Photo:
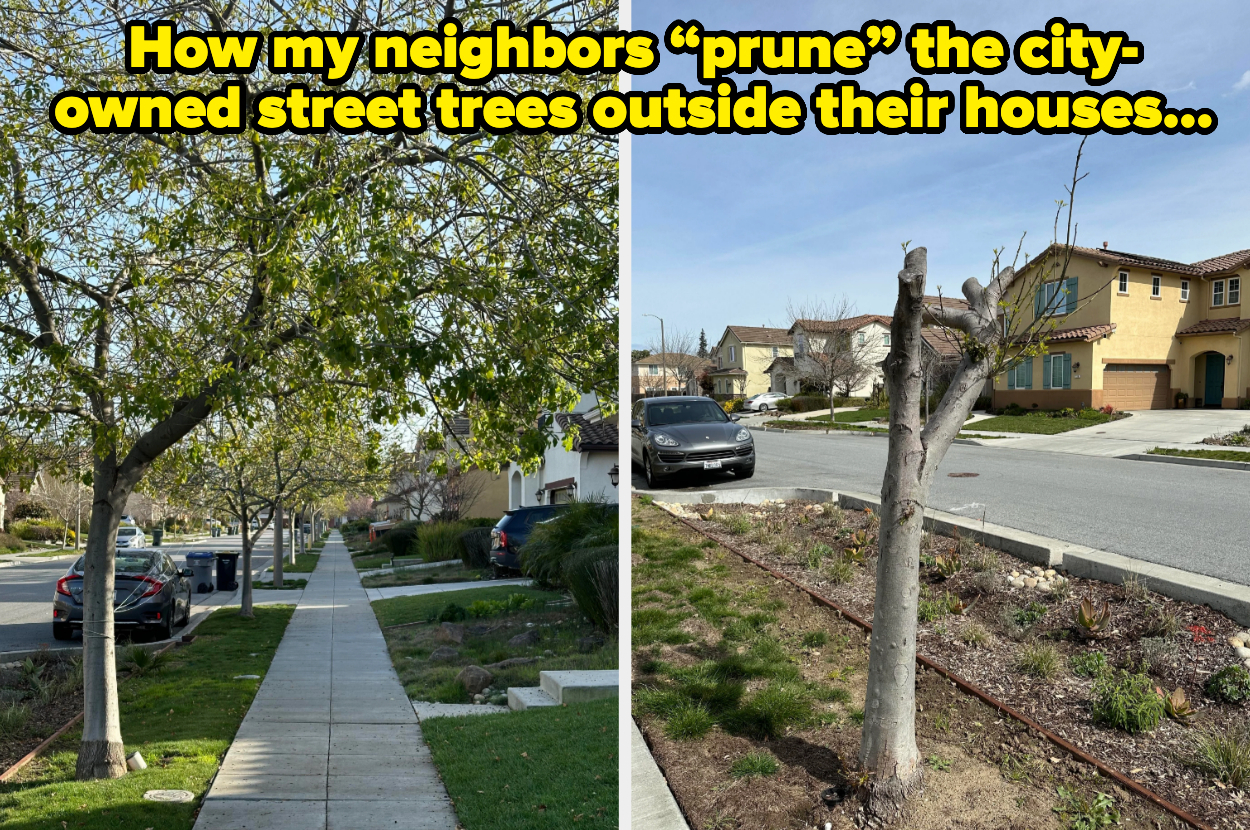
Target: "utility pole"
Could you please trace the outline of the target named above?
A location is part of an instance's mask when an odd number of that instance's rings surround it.
[[[660,322],[661,332],[661,357],[662,379],[664,394],[668,395],[667,373],[668,375],[667,356],[667,351],[665,341],[663,318],[653,314],[643,314],[642,316],[652,317]]]

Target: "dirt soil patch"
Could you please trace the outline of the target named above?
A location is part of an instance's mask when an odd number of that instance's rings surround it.
[[[82,710],[82,683],[80,669],[69,659],[50,654],[36,656],[20,667],[0,668],[0,772],[4,771],[35,748]]]
[[[1038,574],[1032,564],[962,539],[928,535],[922,553],[918,651],[1143,785],[1220,830],[1250,827],[1250,803],[1242,789],[1217,780],[1189,765],[1199,733],[1242,734],[1247,714],[1243,703],[1222,702],[1204,693],[1209,678],[1218,671],[1241,662],[1229,640],[1244,629],[1209,607],[1175,601],[1149,591],[1148,586],[1132,579],[1124,585]],[[719,505],[691,514],[700,530],[756,559],[864,619],[871,620],[874,594],[877,518],[870,512],[790,501],[763,505]],[[1198,713],[1189,726],[1164,717],[1155,729],[1134,735],[1093,722],[1093,688],[1098,679],[1121,670],[1144,674],[1163,695],[1180,688]],[[1098,610],[1105,604],[1112,614],[1106,631],[1091,639],[1073,621],[1083,598]],[[1051,651],[1054,668],[1049,677],[1039,676],[1023,664],[1025,655]],[[944,575],[938,565],[955,555],[962,567]],[[1017,587],[1023,577],[1050,588]]]

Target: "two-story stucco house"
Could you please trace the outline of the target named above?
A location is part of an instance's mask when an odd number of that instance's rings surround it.
[[[543,460],[537,469],[528,473],[514,463],[508,470],[508,509],[538,505],[566,503],[575,500],[601,499],[611,503],[618,502],[618,483],[613,483],[612,476],[618,476],[618,416],[614,414],[605,418],[596,394],[584,394],[572,411],[548,415],[558,443],[546,449]],[[570,450],[562,442],[574,427],[577,435]]]
[[[713,361],[693,355],[672,353],[667,355],[653,354],[632,363],[632,382],[631,393],[634,398],[662,395],[699,395],[698,377],[714,366]]]
[[[1122,410],[1172,408],[1181,392],[1188,396],[1185,406],[1236,408],[1250,396],[1250,318],[1241,302],[1245,282],[1250,276],[1250,249],[1188,264],[1125,252],[1074,247],[1064,283],[1052,282],[1038,287],[1034,269],[1044,266],[1045,255],[1029,263],[1015,283],[1013,298],[1025,290],[1036,294],[1020,303],[1020,314],[1034,321],[1039,313],[1049,313],[1055,318],[1046,353],[1027,361],[994,379],[994,406],[1013,404],[1044,409],[1109,405]]]
[[[831,378],[837,394],[855,397],[868,397],[874,387],[883,383],[880,365],[889,352],[891,317],[880,315],[861,315],[840,320],[797,320],[788,331],[794,345],[792,357],[779,356],[768,368],[773,391],[798,395],[803,379],[823,388]]]
[[[708,373],[713,382],[713,392],[718,398],[747,397],[772,390],[768,369],[776,358],[793,356],[792,338],[786,329],[761,327],[727,326],[712,356],[715,365]]]

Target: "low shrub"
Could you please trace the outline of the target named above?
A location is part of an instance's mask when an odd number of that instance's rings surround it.
[[[1060,655],[1053,645],[1041,643],[1030,643],[1023,647],[1017,662],[1017,668],[1026,674],[1042,679],[1049,680],[1054,678],[1058,675],[1060,663]]]
[[[775,757],[765,751],[755,751],[740,757],[731,765],[730,775],[735,778],[748,778],[756,776],[771,775],[776,773],[779,768],[779,764]]]
[[[702,738],[715,724],[715,719],[707,707],[700,703],[686,700],[676,705],[667,718],[664,727],[665,734],[672,740],[692,740]]]
[[[619,529],[616,505],[610,505],[602,501],[576,501],[555,520],[537,525],[521,551],[521,569],[543,587],[568,587],[582,611],[591,622],[602,630],[613,630],[617,621],[616,592],[604,583],[608,568],[604,561],[619,556]]]
[[[1210,729],[1197,733],[1193,739],[1188,755],[1183,758],[1191,766],[1224,783],[1240,789],[1250,781],[1250,734],[1245,727],[1235,726],[1222,730]]]
[[[14,520],[38,520],[51,518],[52,514],[48,507],[38,502],[26,500],[19,503],[14,507],[11,515]]]
[[[465,620],[468,615],[468,611],[463,607],[455,603],[449,603],[442,608],[437,616],[436,621],[441,622],[459,622]]]
[[[415,552],[419,553],[425,562],[438,562],[464,558],[464,549],[461,543],[461,536],[468,528],[462,522],[433,521],[420,526]]]
[[[1157,727],[1164,714],[1164,702],[1149,677],[1141,673],[1131,673],[1121,670],[1114,675],[1104,675],[1096,680],[1093,688],[1092,715],[1094,722],[1102,724],[1134,734],[1150,731]]]
[[[604,631],[615,629],[617,625],[616,591],[612,590],[618,573],[617,562],[619,550],[617,544],[575,550],[568,558],[564,566],[563,578],[579,608],[595,627]],[[605,606],[605,601],[611,601],[611,607]],[[605,584],[609,579],[613,585]]]
[[[25,545],[21,539],[11,533],[0,531],[0,548],[6,548],[11,550],[24,549]]]
[[[30,718],[30,709],[28,705],[20,702],[13,702],[6,707],[0,705],[0,733],[10,736],[20,734]]]
[[[58,542],[63,539],[65,531],[64,524],[56,520],[50,519],[32,518],[12,522],[9,529],[12,534],[21,540],[39,542]]]
[[[1108,665],[1105,655],[1100,650],[1091,652],[1083,652],[1072,655],[1069,659],[1069,666],[1073,673],[1078,676],[1091,678],[1100,676],[1108,671]]]
[[[975,622],[971,622],[960,630],[959,639],[965,644],[971,646],[982,646],[987,644],[990,640],[990,635],[987,629]]]
[[[1226,667],[1216,672],[1210,677],[1205,685],[1205,691],[1210,697],[1227,703],[1238,704],[1250,699],[1250,670],[1239,664],[1234,664]]]
[[[745,402],[743,398],[733,398],[721,402],[722,409],[729,414],[741,412]]]
[[[1178,648],[1175,642],[1165,637],[1144,637],[1137,643],[1143,671],[1155,671],[1174,662],[1177,656]]]
[[[490,567],[491,533],[492,528],[484,527],[475,527],[461,533],[460,540],[462,552],[462,560],[466,567],[474,569],[484,569]]]
[[[468,614],[476,618],[484,618],[503,615],[540,606],[542,602],[537,599],[529,598],[520,593],[513,593],[505,600],[478,600],[470,604],[466,610]],[[453,607],[449,606],[443,610],[445,611]]]
[[[390,551],[392,557],[403,557],[416,554],[421,525],[415,521],[404,521],[394,525],[379,539],[385,548]]]

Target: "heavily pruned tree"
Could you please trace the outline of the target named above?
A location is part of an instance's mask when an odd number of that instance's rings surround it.
[[[1058,202],[1052,243],[1035,262],[1020,261],[1020,246],[1011,264],[1004,264],[996,251],[986,286],[970,276],[961,286],[967,309],[940,302],[927,305],[924,300],[928,268],[926,248],[905,249],[904,267],[898,274],[898,297],[893,318],[891,348],[882,365],[890,401],[888,457],[883,483],[869,671],[859,762],[869,772],[865,810],[870,824],[889,823],[900,815],[907,798],[923,787],[923,767],[915,739],[915,687],[919,586],[919,558],[925,510],[936,472],[988,379],[1044,351],[1060,308],[1071,309],[1066,298],[1053,292],[1051,300],[1036,301],[1038,290],[1054,283],[1063,287],[1077,230],[1072,221],[1072,205],[1079,176],[1080,149],[1066,200]],[[922,328],[929,321],[959,337],[963,352],[944,397],[923,426],[921,417],[923,341]],[[1059,221],[1066,207],[1067,221],[1063,239],[1059,240]],[[1084,297],[1085,302],[1107,286],[1102,286]]]
[[[539,458],[553,437],[537,416],[569,406],[583,389],[616,390],[617,141],[585,128],[569,135],[313,134],[60,134],[48,123],[49,104],[62,90],[214,94],[224,79],[242,81],[250,95],[300,82],[317,92],[328,88],[319,74],[275,74],[263,62],[245,76],[130,74],[123,65],[124,24],[131,19],[172,19],[181,30],[423,31],[455,12],[467,29],[485,29],[499,15],[523,24],[543,15],[559,28],[605,30],[617,26],[614,3],[582,0],[554,5],[528,0],[463,6],[441,1],[276,4],[267,2],[65,2],[53,13],[35,0],[7,4],[0,48],[0,243],[0,435],[0,472],[23,469],[29,436],[59,435],[92,447],[92,504],[84,573],[84,717],[77,778],[119,777],[126,773],[117,697],[113,631],[114,539],[120,516],[154,461],[221,408],[240,410],[274,392],[269,377],[298,377],[310,385],[336,370],[370,393],[374,420],[466,410],[475,418],[477,463]],[[484,93],[567,88],[588,101],[613,81],[602,75],[504,75],[478,87]],[[360,73],[350,83],[364,95],[411,82],[430,89],[454,76]]]

